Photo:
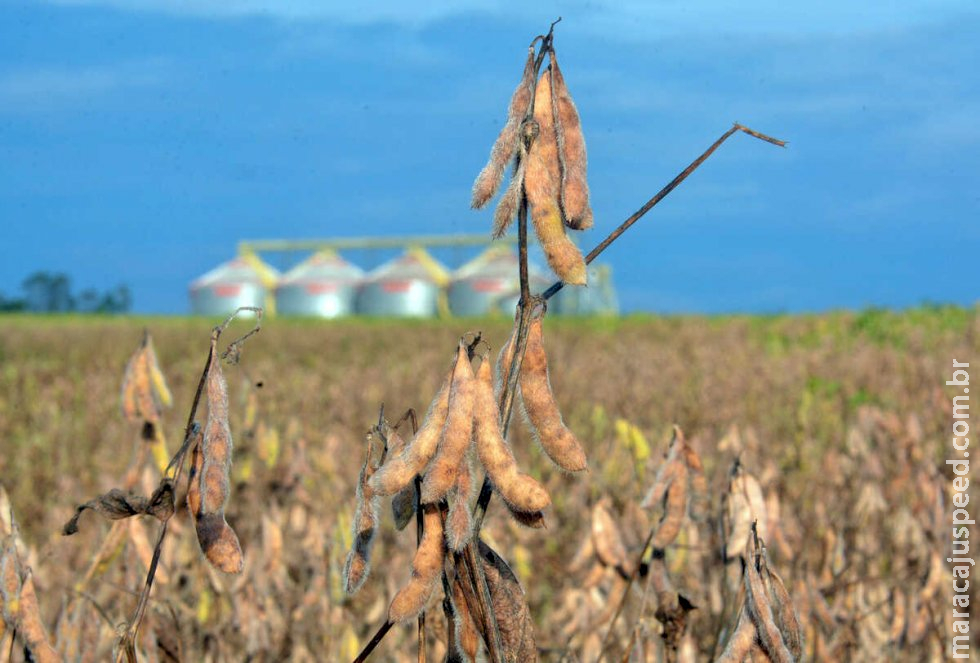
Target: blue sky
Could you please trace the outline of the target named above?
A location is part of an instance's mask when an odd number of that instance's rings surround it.
[[[240,238],[489,232],[491,211],[469,211],[469,189],[501,124],[530,40],[560,14],[555,45],[586,130],[596,228],[580,238],[589,249],[736,121],[790,141],[786,151],[736,135],[694,175],[606,253],[625,309],[671,312],[803,311],[872,305],[902,307],[928,301],[973,304],[978,298],[980,182],[980,12],[972,1],[786,3],[769,0],[740,2],[563,2],[330,3],[313,0],[59,0],[55,2],[0,0],[0,293],[16,295],[25,276],[38,269],[67,271],[76,289],[130,284],[138,312],[184,313],[188,282],[233,253]],[[350,255],[351,260],[371,267],[387,254]],[[456,263],[469,255],[450,251],[439,256]]]

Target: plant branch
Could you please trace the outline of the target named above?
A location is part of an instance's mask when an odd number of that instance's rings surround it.
[[[736,123],[712,144],[712,145],[638,210],[624,221],[601,242],[589,252],[585,259],[586,264],[590,264],[607,248],[637,221],[674,190],[678,186],[718,149],[730,136],[740,131],[759,139],[781,147],[785,147],[786,142],[761,133]],[[563,288],[564,283],[559,280],[547,289],[542,295],[543,299],[548,300]]]

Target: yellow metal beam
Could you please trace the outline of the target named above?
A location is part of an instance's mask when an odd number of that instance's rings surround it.
[[[291,252],[328,250],[375,249],[398,248],[416,246],[428,248],[437,247],[482,246],[493,243],[516,244],[517,240],[516,235],[508,236],[495,240],[484,234],[467,234],[465,235],[450,235],[375,237],[361,237],[291,240],[264,239],[240,241],[238,245],[238,255],[263,252]]]

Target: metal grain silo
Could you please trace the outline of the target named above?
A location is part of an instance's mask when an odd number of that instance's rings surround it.
[[[210,316],[229,315],[242,306],[264,307],[266,313],[272,313],[274,308],[272,291],[278,278],[278,272],[264,263],[255,254],[247,254],[222,264],[195,280],[190,287],[191,313]]]
[[[612,281],[612,271],[610,265],[591,265],[588,269],[588,287],[566,286],[552,298],[549,309],[558,315],[580,316],[603,315],[616,315],[618,311],[618,301]]]
[[[519,267],[518,255],[511,247],[497,246],[490,248],[456,271],[448,290],[449,311],[458,316],[475,316],[496,313],[513,314],[520,296]],[[542,272],[532,262],[528,266],[531,293],[538,293],[550,284]]]
[[[333,318],[353,314],[358,285],[364,278],[364,271],[348,262],[332,251],[320,251],[289,271],[282,277],[276,290],[276,305],[278,314],[327,318]]]
[[[421,248],[410,248],[405,253],[372,271],[362,284],[358,293],[356,311],[363,315],[402,317],[430,317],[445,313],[446,306],[443,288],[448,281],[448,271]]]

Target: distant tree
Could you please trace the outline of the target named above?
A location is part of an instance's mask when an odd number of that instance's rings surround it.
[[[76,299],[71,293],[71,281],[67,274],[38,271],[28,277],[21,285],[26,296],[21,300],[6,300],[0,297],[0,311],[16,311],[23,310],[40,313],[79,311],[85,313],[100,313],[117,314],[129,312],[132,304],[132,295],[127,285],[121,284],[105,292],[100,292],[93,288],[87,288],[80,293]]]

